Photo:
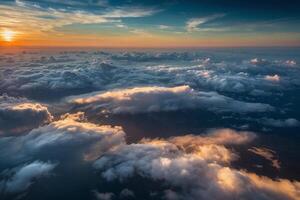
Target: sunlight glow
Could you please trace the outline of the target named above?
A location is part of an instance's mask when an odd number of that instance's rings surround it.
[[[13,41],[16,34],[14,31],[8,29],[4,29],[6,30],[3,30],[2,35],[3,40],[7,42],[12,42]]]

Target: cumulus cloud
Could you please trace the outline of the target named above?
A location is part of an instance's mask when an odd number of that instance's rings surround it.
[[[99,146],[103,151],[112,146],[122,143],[124,138],[124,133],[121,127],[114,127],[107,125],[98,125],[87,122],[84,122],[84,114],[80,112],[75,114],[67,114],[63,116],[61,120],[52,123],[46,126],[41,127],[37,129],[32,130],[27,136],[30,148],[38,149],[47,146],[55,145],[68,144],[72,145],[85,142],[86,141],[100,141]]]
[[[194,87],[204,89],[211,91],[211,90],[221,92],[240,93],[258,96],[266,96],[273,92],[274,94],[287,89],[284,85],[288,85],[291,86],[291,82],[284,79],[281,80],[281,84],[272,84],[275,82],[266,81],[264,75],[274,71],[279,74],[286,74],[285,70],[282,66],[280,69],[281,64],[276,64],[276,69],[274,64],[268,64],[262,68],[258,66],[253,66],[246,61],[242,64],[230,61],[215,62],[214,59],[195,59],[197,64],[185,66],[179,66],[172,64],[160,64],[147,67],[147,72],[156,76],[164,77],[164,80],[168,80],[176,85],[187,84]],[[297,77],[292,78],[291,72],[289,72],[289,78],[293,79]]]
[[[235,159],[233,152],[222,141],[228,141],[222,139],[220,140],[210,139],[210,135],[194,138],[195,144],[189,142],[190,148],[182,148],[181,143],[181,136],[175,139],[145,140],[140,143],[121,146],[118,149],[110,151],[95,162],[94,167],[102,171],[102,177],[110,181],[117,179],[124,180],[137,174],[143,177],[166,182],[168,185],[180,188],[178,191],[166,190],[165,197],[169,199],[247,199],[297,199],[299,195],[300,183],[295,181],[291,181],[284,179],[272,179],[241,170],[234,169],[230,166],[230,162],[224,162],[223,158],[228,156],[228,151],[231,159]],[[209,153],[203,154],[202,150],[213,144],[215,148],[209,148]],[[237,138],[239,133],[232,132],[226,134],[225,139],[232,133]],[[201,143],[207,140],[212,142],[211,144]],[[223,155],[220,157],[215,157],[216,153]],[[238,142],[234,145],[239,145],[242,143]],[[219,138],[223,137],[221,132]],[[247,138],[243,143],[249,141]],[[246,136],[242,134],[242,139]]]
[[[126,89],[109,91],[107,92],[94,93],[86,95],[69,98],[69,102],[79,105],[89,107],[93,109],[97,109],[103,112],[116,113],[114,114],[123,113],[134,113],[149,112],[168,111],[184,109],[201,108],[217,112],[235,112],[239,113],[254,112],[261,112],[270,111],[273,109],[270,105],[258,103],[251,103],[239,101],[233,99],[219,94],[215,92],[203,92],[195,90],[185,85],[184,86],[170,87],[159,87],[155,86],[149,87],[138,87]]]
[[[0,96],[0,135],[3,134],[3,135],[13,133],[18,133],[30,130],[34,128],[51,122],[53,118],[49,111],[47,107],[41,104],[37,103],[33,103],[23,98],[18,98],[10,97],[6,95],[2,95],[4,96]]]
[[[269,62],[263,67],[251,64],[248,59],[241,63],[238,55],[236,59],[210,58],[210,53],[188,52],[123,52],[79,51],[64,51],[53,53],[35,53],[27,52],[14,55],[2,55],[3,59],[0,62],[3,66],[0,70],[0,90],[14,96],[23,96],[40,100],[57,100],[62,97],[95,91],[131,87],[150,85],[161,85],[170,87],[180,85],[189,85],[194,88],[210,91],[250,94],[257,96],[270,95],[272,91],[276,96],[276,94],[299,85],[297,67],[283,67],[286,60]],[[266,74],[280,74],[281,79],[279,84],[269,81],[264,80]]]
[[[270,62],[265,59],[258,58],[254,58],[250,60],[251,65],[252,64],[261,66],[269,64]]]
[[[298,182],[285,179],[271,179],[235,168],[235,162],[239,157],[239,145],[247,144],[255,138],[254,134],[247,132],[237,132],[227,129],[200,136],[188,135],[163,139],[144,139],[137,143],[125,144],[125,134],[121,127],[99,125],[87,121],[82,113],[68,114],[54,121],[50,113],[46,114],[47,106],[27,99],[46,100],[51,107],[52,114],[56,116],[55,109],[58,103],[65,112],[87,111],[90,119],[109,122],[120,117],[106,118],[102,115],[93,116],[89,109],[112,113],[130,113],[172,111],[190,109],[194,112],[186,119],[180,119],[181,115],[187,116],[186,112],[175,113],[180,125],[186,130],[202,128],[205,120],[197,119],[202,109],[217,112],[216,118],[209,126],[225,126],[237,123],[236,127],[248,129],[256,128],[257,122],[268,127],[283,127],[276,132],[284,131],[283,128],[299,126],[296,110],[297,103],[292,91],[300,86],[298,63],[289,56],[290,61],[280,57],[264,59],[249,60],[251,54],[226,52],[221,50],[217,52],[206,51],[176,52],[120,52],[84,51],[38,52],[27,50],[20,53],[5,53],[0,55],[0,93],[7,93],[11,96],[24,96],[29,99],[5,97],[0,107],[1,113],[15,106],[14,114],[28,112],[37,114],[26,114],[28,118],[9,122],[19,123],[24,122],[37,123],[27,135],[0,138],[0,163],[1,169],[9,168],[20,163],[29,162],[39,159],[44,160],[56,160],[65,167],[70,166],[70,160],[76,169],[83,162],[86,167],[90,162],[84,162],[81,158],[88,160],[98,159],[95,164],[101,171],[103,177],[108,180],[124,180],[135,175],[139,175],[162,183],[162,191],[148,191],[153,195],[160,195],[170,199],[219,199],[295,199],[299,192]],[[249,156],[264,156],[274,166],[280,166],[275,152],[258,147],[252,148],[247,145],[245,150],[252,149]],[[280,84],[265,80],[265,75],[280,75]],[[73,107],[59,102],[61,97],[79,94],[88,94],[67,98]],[[220,113],[222,112],[248,113],[250,118],[240,117],[232,113]],[[271,118],[275,112],[263,112],[275,109],[264,102],[276,105],[276,118]],[[170,115],[151,114],[159,121]],[[148,125],[153,122],[139,118],[136,122]],[[173,129],[171,116],[163,125],[169,126]],[[121,198],[122,191],[116,190],[113,198]],[[290,168],[282,168],[279,173],[285,174]],[[195,120],[197,125],[191,127],[189,119]],[[0,127],[10,129],[8,123],[2,123]],[[52,119],[43,123],[44,116]],[[142,193],[134,190],[137,198]],[[124,186],[133,190],[132,184]],[[240,126],[248,119],[247,126]],[[79,173],[73,176],[80,177],[84,175]],[[101,194],[107,194],[102,187]],[[297,165],[292,162],[291,169]],[[281,151],[280,147],[276,147],[276,151]],[[31,116],[41,116],[41,118],[35,118]],[[128,120],[136,120],[134,116]],[[249,171],[252,165],[247,165]]]
[[[288,60],[284,62],[286,63],[285,64],[288,66],[289,66],[293,67],[297,65],[297,62],[293,60]]]
[[[265,76],[265,80],[276,82],[280,81],[280,76],[276,74],[274,75],[267,75]]]
[[[80,55],[84,61],[74,60],[75,53],[70,56],[69,55],[51,56],[41,56],[33,60],[26,60],[15,65],[15,67],[0,69],[0,86],[1,90],[9,94],[26,96],[30,98],[40,99],[42,98],[47,100],[76,93],[102,89],[106,86],[114,83],[115,88],[117,86],[118,80],[122,80],[123,76],[127,77],[128,73],[126,69],[119,68],[109,64],[99,61],[93,61],[92,57],[87,60],[84,60],[84,54]]]
[[[193,60],[195,57],[195,55],[187,53],[188,52],[158,52],[154,53],[150,52],[121,52],[119,53],[110,55],[113,60],[131,61],[134,62],[148,62],[159,61],[178,60]]]
[[[33,130],[26,135],[0,139],[0,147],[1,151],[0,156],[3,162],[9,159],[20,159],[34,155],[46,148],[52,148],[59,151],[60,150],[74,148],[73,153],[80,152],[81,147],[85,147],[83,151],[85,160],[95,159],[98,155],[116,146],[123,144],[125,140],[125,134],[121,127],[115,126],[114,127],[107,125],[98,125],[84,121],[84,113],[79,112],[75,114],[66,114],[59,120]],[[10,156],[15,154],[14,158]]]
[[[36,161],[31,163],[20,166],[14,169],[8,170],[5,171],[6,178],[0,182],[0,186],[2,187],[2,191],[10,193],[22,192],[23,191],[30,187],[31,184],[33,184],[34,180],[44,177],[49,175],[51,171],[55,168],[57,164],[49,162],[46,162]]]

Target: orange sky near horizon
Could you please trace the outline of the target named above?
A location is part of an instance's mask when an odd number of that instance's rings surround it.
[[[175,37],[173,36],[145,35],[133,36],[108,36],[92,35],[88,36],[76,35],[63,35],[54,37],[38,35],[33,38],[28,34],[16,34],[8,40],[7,36],[1,34],[0,42],[0,46],[10,47],[15,46],[51,47],[102,47],[115,48],[119,47],[124,48],[128,47],[139,48],[159,48],[168,47],[172,48],[189,47],[228,47],[259,46],[300,46],[300,42],[293,39],[274,38],[258,37],[249,37],[245,38],[241,37],[237,38],[230,37],[216,38],[205,37],[201,38],[190,37],[185,35]]]

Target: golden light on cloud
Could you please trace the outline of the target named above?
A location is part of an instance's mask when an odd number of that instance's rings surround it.
[[[3,30],[1,34],[2,36],[3,41],[8,42],[12,42],[15,38],[16,34],[17,33],[9,29],[4,29],[6,30]]]

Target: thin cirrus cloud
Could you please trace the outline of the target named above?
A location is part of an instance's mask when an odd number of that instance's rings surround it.
[[[60,27],[71,24],[76,23],[86,24],[91,23],[105,23],[109,21],[101,16],[81,11],[66,12],[59,10],[50,8],[48,9],[44,9],[37,7],[25,7],[17,6],[1,5],[0,8],[1,12],[0,17],[0,21],[2,27],[12,28],[22,33],[25,32],[30,32],[30,33],[34,32],[53,31],[55,27]],[[28,26],[24,26],[25,23]]]
[[[225,16],[225,14],[217,14],[213,15],[204,17],[196,18],[189,19],[186,23],[186,30],[189,32],[200,31],[202,30],[201,25],[205,24],[206,23],[210,22],[219,18],[221,18]],[[206,28],[202,29],[205,30],[205,29]]]
[[[43,0],[39,2],[45,3],[49,3],[63,5],[76,7],[77,6],[94,6],[99,7],[108,6],[108,0],[90,0],[86,1],[70,0]]]
[[[133,18],[150,16],[157,13],[161,11],[161,10],[153,8],[132,7],[122,7],[120,8],[116,8],[110,9],[105,13],[102,16],[106,18]]]
[[[100,12],[89,12],[86,10],[74,9],[68,10],[61,8],[54,8],[50,7],[46,8],[42,7],[35,3],[31,3],[20,1],[16,1],[16,4],[4,4],[0,5],[0,27],[12,28],[20,32],[25,31],[35,32],[38,31],[53,31],[55,28],[73,24],[95,24],[108,23],[121,22],[120,18],[133,18],[149,16],[161,11],[155,8],[137,7],[107,7]]]

